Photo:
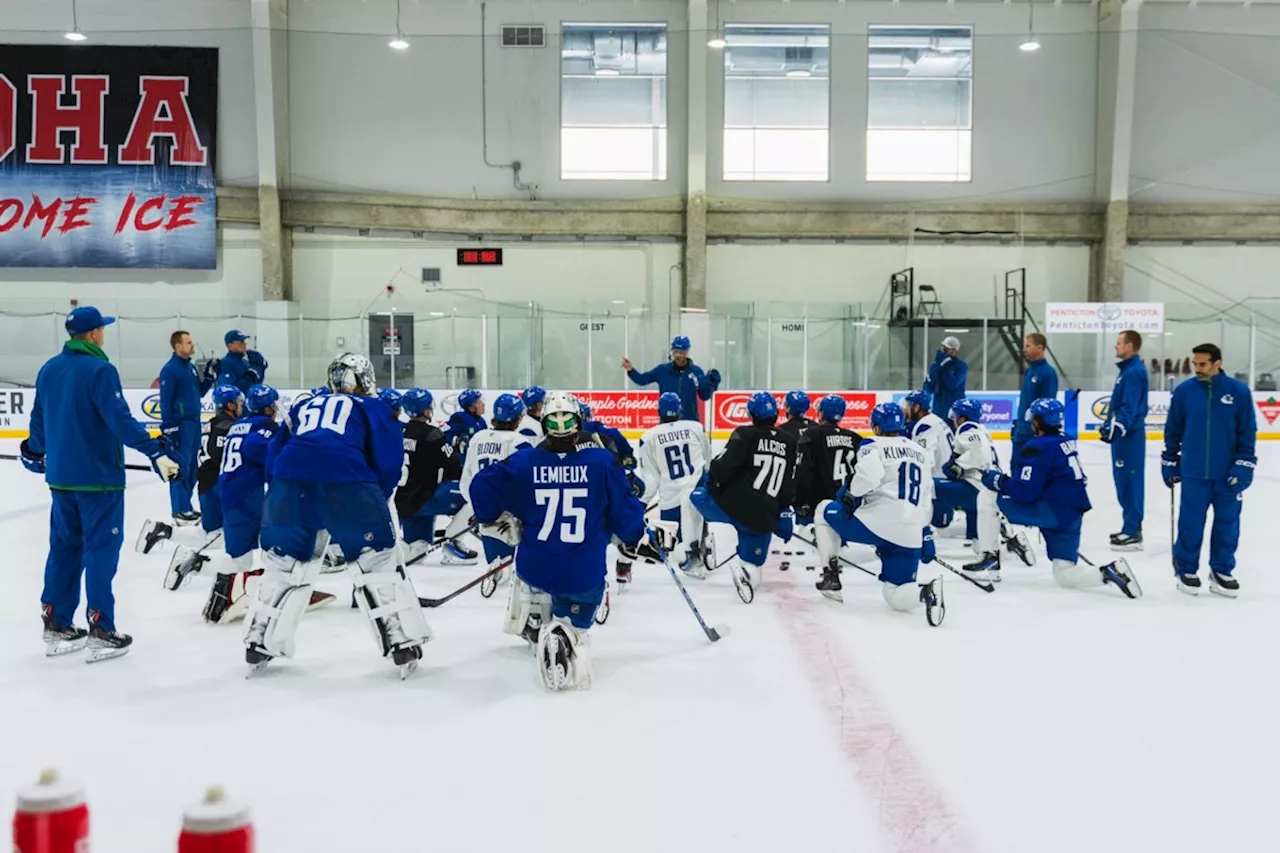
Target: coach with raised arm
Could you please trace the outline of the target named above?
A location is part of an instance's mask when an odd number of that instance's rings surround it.
[[[689,359],[690,341],[688,337],[681,335],[675,337],[671,344],[670,361],[656,366],[648,372],[637,371],[629,358],[623,357],[622,366],[631,380],[641,387],[657,383],[660,393],[676,393],[682,402],[682,418],[690,420],[699,421],[698,400],[710,400],[721,383],[720,372],[715,369],[705,372]]]

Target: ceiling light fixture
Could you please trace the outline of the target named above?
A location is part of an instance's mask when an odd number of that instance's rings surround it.
[[[1034,32],[1034,0],[1028,0],[1029,13],[1028,30],[1028,37],[1019,45],[1019,49],[1024,52],[1033,52],[1039,50],[1041,46],[1040,42],[1036,38]]]
[[[596,68],[593,75],[600,77],[615,77],[620,76],[620,72],[616,69],[610,68]]]
[[[786,72],[785,76],[789,78],[808,78],[812,76],[810,70],[800,69],[793,69]]]
[[[388,43],[389,48],[399,51],[403,51],[409,48],[409,43],[404,37],[401,25],[401,0],[397,0],[396,23],[396,37]]]
[[[715,50],[724,50],[727,46],[727,42],[724,36],[724,30],[719,18],[719,14],[718,9],[720,0],[716,0],[714,7],[714,12],[716,28],[716,34],[707,43],[708,48]]]
[[[81,31],[78,24],[78,19],[77,0],[72,0],[73,28],[72,30],[64,34],[64,38],[70,41],[77,42],[82,42],[88,39]]]

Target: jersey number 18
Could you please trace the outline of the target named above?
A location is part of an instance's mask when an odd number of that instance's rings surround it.
[[[898,488],[898,499],[904,500],[913,505],[919,505],[921,495],[922,473],[920,466],[913,463],[904,463],[899,467]]]

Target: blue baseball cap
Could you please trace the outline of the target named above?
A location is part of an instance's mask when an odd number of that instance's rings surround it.
[[[224,344],[229,344],[233,342],[241,342],[246,341],[249,337],[238,330],[232,329],[225,334],[224,339]]]
[[[83,334],[116,322],[116,317],[104,317],[96,307],[88,306],[74,308],[67,316],[65,322],[65,328],[69,335]]]

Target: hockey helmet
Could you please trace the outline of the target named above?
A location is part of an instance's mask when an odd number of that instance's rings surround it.
[[[429,390],[419,387],[414,387],[405,392],[400,398],[399,403],[400,407],[410,418],[426,417],[433,409],[433,396]]]
[[[689,337],[682,335],[678,335],[672,339],[670,350],[675,351],[683,351],[688,352],[691,348],[691,343]]]
[[[380,391],[377,395],[378,399],[387,404],[392,410],[397,412],[401,410],[402,406],[402,394],[396,390],[388,388]]]
[[[578,432],[581,427],[581,414],[580,405],[574,396],[566,392],[551,392],[546,396],[542,420],[543,429],[549,436],[560,437],[568,437]]]
[[[982,408],[980,402],[972,398],[965,397],[956,401],[952,406],[949,414],[952,420],[962,417],[971,422],[980,422],[982,414]]]
[[[770,392],[758,391],[752,394],[747,402],[747,411],[753,421],[775,421],[779,412],[776,399]]]
[[[377,394],[376,379],[373,366],[368,357],[362,354],[346,352],[339,355],[330,363],[328,370],[328,385],[332,392],[368,395]]]
[[[663,392],[658,399],[658,411],[660,419],[679,419],[683,412],[683,404],[678,394],[674,392]]]
[[[1041,398],[1032,402],[1028,410],[1030,417],[1034,420],[1038,420],[1042,426],[1051,427],[1062,427],[1064,420],[1065,408],[1063,403],[1054,398]]]
[[[228,385],[218,385],[213,392],[213,401],[218,408],[228,406],[236,402],[240,402],[244,399],[242,394],[236,386]]]
[[[847,409],[847,401],[842,397],[835,394],[830,394],[823,397],[818,404],[818,412],[824,421],[837,423],[842,420]]]
[[[929,411],[932,405],[932,395],[928,392],[921,390],[915,390],[906,394],[900,402],[904,405],[914,405],[925,411]]]
[[[878,404],[873,408],[870,419],[872,426],[878,430],[880,434],[885,435],[900,433],[904,427],[905,417],[903,410],[897,403],[890,402]]]
[[[261,414],[265,409],[274,407],[280,398],[277,390],[270,386],[263,384],[255,384],[250,388],[245,396],[245,410],[251,414]]]
[[[545,389],[540,386],[532,385],[527,388],[521,393],[520,397],[525,408],[533,408],[544,401],[547,393]]]
[[[457,399],[459,408],[463,410],[468,410],[473,406],[482,400],[482,392],[476,389],[468,388],[459,393]]]
[[[792,417],[800,417],[806,414],[811,406],[811,401],[809,397],[805,392],[798,390],[794,390],[787,393],[784,402],[784,408],[788,415]]]
[[[497,423],[514,423],[520,420],[525,411],[526,405],[522,399],[514,394],[504,393],[497,398],[493,407],[493,420]],[[526,390],[526,394],[535,390],[541,395],[545,395],[543,389],[535,387]],[[537,397],[541,400],[542,396]]]
[[[586,402],[579,401],[580,412],[583,423],[593,420],[593,413],[591,408]]]

